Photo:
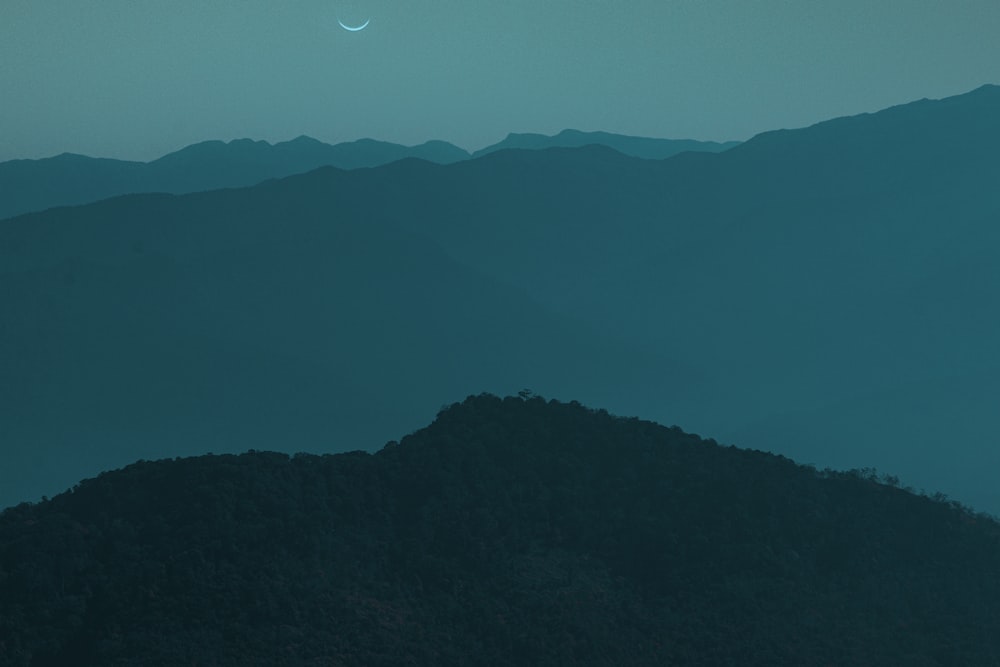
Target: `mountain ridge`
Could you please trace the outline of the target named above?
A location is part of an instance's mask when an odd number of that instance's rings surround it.
[[[1000,646],[1000,524],[952,504],[913,495],[870,471],[820,472],[770,454],[724,447],[681,430],[523,393],[518,397],[475,396],[443,408],[432,423],[378,450],[325,456],[257,452],[137,463],[81,482],[71,491],[35,505],[23,504],[0,513],[0,617],[5,625],[0,660],[13,667],[67,663],[185,664],[196,660],[221,665],[359,664],[520,665],[701,664],[758,666],[849,664],[993,665]]]
[[[0,219],[57,206],[80,205],[119,195],[147,192],[165,192],[177,194],[231,187],[248,187],[268,179],[281,178],[326,166],[348,169],[371,168],[412,157],[439,164],[449,164],[474,158],[468,151],[441,140],[430,140],[410,147],[368,138],[330,145],[303,134],[292,140],[274,143],[246,138],[227,141],[211,140],[195,143],[148,162],[127,161],[65,153],[54,157],[35,160],[16,160],[0,163],[0,191],[7,193],[0,201]],[[606,143],[627,154],[671,154],[681,150],[714,150],[719,147],[711,142],[691,142],[650,139],[605,133],[590,133],[587,143]],[[539,143],[538,148],[559,145],[559,137],[584,135],[568,129],[547,143]],[[476,152],[479,156],[505,147],[498,146]]]
[[[664,159],[685,151],[721,152],[737,145],[741,142],[732,141],[724,142],[668,139],[622,135],[601,131],[586,132],[573,129],[565,129],[555,135],[549,136],[536,133],[510,133],[501,141],[473,152],[471,157],[475,158],[497,151],[511,149],[577,148],[589,145],[604,145],[630,156],[646,159]]]
[[[563,321],[533,342],[528,309],[504,324],[505,296],[491,321],[489,305],[452,289],[431,323],[469,346],[493,325],[521,347],[509,355],[526,372],[556,354],[568,377],[588,379],[594,394],[560,380],[556,372],[529,383],[548,395],[568,395],[618,411],[634,411],[742,446],[774,451],[830,468],[873,467],[893,470],[913,486],[942,490],[980,509],[998,512],[1000,496],[988,471],[1000,463],[995,442],[1000,375],[994,340],[1000,339],[1000,318],[988,307],[1000,293],[1000,277],[990,249],[998,247],[1000,137],[993,117],[995,88],[972,95],[895,109],[889,139],[878,114],[824,127],[800,129],[716,154],[685,153],[660,161],[631,158],[605,147],[504,152],[443,166],[411,159],[367,170],[324,169],[247,188],[166,198],[138,195],[85,207],[32,214],[0,224],[0,256],[11,304],[25,303],[26,316],[5,321],[3,350],[39,349],[39,339],[78,350],[69,333],[82,322],[93,332],[82,303],[68,299],[74,275],[59,263],[77,257],[118,268],[118,283],[129,284],[143,252],[164,255],[200,281],[178,280],[185,292],[164,293],[164,303],[204,299],[198,317],[227,331],[232,345],[266,357],[273,325],[261,330],[233,325],[263,311],[237,289],[237,276],[270,275],[274,283],[252,282],[291,330],[318,331],[314,323],[371,311],[340,288],[336,301],[324,302],[316,285],[295,276],[315,275],[325,285],[376,280],[378,265],[402,289],[417,290],[429,309],[440,281],[429,268],[435,261],[453,267],[457,281],[498,285],[531,301],[537,313]],[[384,423],[409,424],[427,407],[411,388],[423,384],[449,396],[492,381],[448,361],[448,346],[436,344],[418,315],[383,282],[377,299],[393,305],[392,342],[376,327],[367,335],[394,349],[407,347],[427,361],[384,385],[384,416],[348,432],[374,441]],[[136,326],[132,312],[149,312],[149,297],[137,291],[112,308],[88,289],[110,318]],[[62,372],[38,354],[17,361],[21,386],[36,386],[46,374]],[[349,251],[330,230],[358,232],[356,277],[328,266]],[[39,394],[14,391],[6,405],[26,408],[3,421],[9,430],[22,414],[43,415]],[[574,330],[593,343],[576,363],[556,341]],[[638,372],[644,362],[633,356],[626,369],[613,369],[623,348],[642,352],[656,371]],[[351,402],[349,389],[313,378],[302,385],[337,391],[339,405]],[[223,392],[223,380],[203,364],[193,376]],[[373,359],[382,351],[367,345],[359,324],[351,341]],[[82,358],[114,358],[90,337]],[[301,256],[280,249],[283,235],[300,240]],[[73,451],[72,439],[64,435],[48,440],[59,451]],[[290,416],[297,409],[287,392],[273,398]],[[275,294],[311,294],[308,308]],[[136,393],[108,384],[108,402]],[[334,421],[325,423],[324,439],[339,443]],[[596,339],[620,342],[616,352],[601,351]],[[480,319],[463,318],[467,303],[478,304]],[[46,474],[26,453],[21,465]],[[22,427],[37,434],[42,427],[22,418]],[[529,384],[493,370],[504,383]],[[104,376],[96,365],[87,369],[97,383]],[[69,393],[51,405],[73,406]],[[280,378],[279,361],[264,364]],[[51,490],[51,485],[28,492],[30,498]],[[52,306],[42,320],[36,303]],[[372,381],[365,396],[380,395]],[[178,315],[163,307],[156,317]]]

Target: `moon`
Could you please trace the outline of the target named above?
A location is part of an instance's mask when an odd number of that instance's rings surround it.
[[[348,31],[355,32],[361,31],[367,27],[370,22],[370,18],[362,24],[354,27],[347,25],[338,18],[338,24],[344,29]]]

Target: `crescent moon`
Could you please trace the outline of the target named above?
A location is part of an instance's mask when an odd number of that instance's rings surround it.
[[[370,19],[366,20],[364,23],[359,26],[353,27],[347,25],[338,19],[338,24],[344,29],[348,31],[355,32],[360,31],[366,28],[370,22]]]

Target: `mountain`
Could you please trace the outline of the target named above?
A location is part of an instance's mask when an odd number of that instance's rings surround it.
[[[86,204],[119,195],[154,192],[179,194],[225,188],[252,186],[265,180],[303,173],[326,165],[346,169],[370,168],[409,158],[415,158],[442,165],[470,159],[470,153],[447,142],[436,140],[410,147],[371,139],[364,139],[332,145],[304,136],[275,144],[247,139],[200,142],[147,163],[97,158],[68,154],[37,160],[16,160],[0,163],[0,219],[58,206]],[[718,151],[737,144],[639,138],[600,132],[586,133],[567,130],[554,137],[535,135],[511,135],[503,142],[477,152],[476,156],[511,147],[537,149],[556,146],[606,145],[626,154],[656,159],[684,151]]]
[[[692,362],[708,388],[687,401],[641,405],[642,413],[745,446],[778,451],[804,461],[840,468],[869,466],[893,471],[916,486],[944,490],[984,510],[1000,511],[1000,494],[988,471],[1000,464],[995,434],[1000,425],[1000,361],[994,341],[1000,338],[1000,313],[986,306],[1000,298],[1000,267],[994,257],[998,242],[1000,154],[1000,86],[985,86],[967,94],[942,100],[925,100],[866,115],[837,119],[799,130],[766,133],[722,154],[687,153],[659,162],[637,162],[597,146],[536,152],[507,151],[448,168],[454,180],[418,178],[395,187],[421,190],[423,228],[452,255],[530,293],[543,304],[643,347]]]
[[[293,140],[274,144],[246,139],[227,142],[209,141],[192,145],[148,163],[101,159],[69,154],[38,160],[16,160],[0,163],[0,219],[56,206],[78,205],[124,194],[148,192],[182,193],[253,185],[267,179],[278,178],[327,166],[349,169],[372,167],[409,157],[414,157],[441,164],[468,159],[468,152],[446,142],[432,141],[411,147],[368,139],[331,145],[303,136]]]
[[[661,161],[638,159],[603,146],[502,151],[445,166],[409,158],[371,169],[346,171],[326,168],[249,188],[180,196],[141,195],[24,216],[0,223],[0,288],[11,316],[0,321],[0,437],[11,444],[0,482],[9,503],[57,491],[80,477],[139,458],[260,447],[339,452],[350,443],[378,443],[416,426],[418,417],[442,402],[481,389],[505,393],[525,387],[671,423],[744,447],[774,451],[824,468],[882,468],[918,488],[947,493],[981,510],[1000,513],[1000,494],[991,473],[1000,462],[995,433],[1000,432],[1000,313],[988,306],[1000,297],[999,235],[1000,86],[987,86],[952,99],[927,100],[798,130],[766,133],[723,153],[683,153]]]
[[[377,443],[418,426],[420,417],[450,398],[484,387],[508,393],[528,384],[597,399],[654,388],[664,397],[698,383],[683,365],[591,332],[572,319],[552,313],[525,294],[451,258],[416,230],[394,229],[359,216],[365,205],[347,182],[345,190],[329,189],[330,179],[358,180],[362,173],[326,169],[297,181],[273,182],[250,190],[224,190],[186,195],[132,195],[82,207],[52,210],[8,220],[0,228],[0,286],[6,315],[0,326],[0,434],[6,464],[0,468],[0,506],[38,497],[52,488],[66,488],[80,477],[133,460],[283,446],[289,450],[342,451],[360,442]]]
[[[149,163],[149,180],[158,187],[155,191],[178,193],[253,185],[264,180],[308,171],[323,166],[351,169],[373,167],[409,157],[414,157],[442,164],[467,159],[467,152],[443,141],[435,141],[411,147],[369,139],[331,145],[303,136],[291,141],[274,144],[246,139],[228,142],[211,141],[193,145]]]
[[[712,152],[720,152],[736,146],[739,142],[719,142],[638,137],[601,132],[584,132],[577,130],[567,129],[553,136],[531,133],[511,133],[502,141],[474,152],[474,158],[501,150],[514,149],[536,150],[555,147],[564,148],[575,148],[591,145],[603,145],[614,149],[624,154],[645,159],[664,159],[685,151]]]
[[[507,398],[481,395],[443,409],[433,423],[372,455],[360,452],[321,457],[263,452],[144,462],[87,480],[49,501],[7,509],[0,517],[0,662],[11,667],[73,664],[354,665],[823,665],[997,665],[1000,643],[1000,524],[954,505],[914,495],[861,472],[818,472],[778,456],[717,445],[680,430],[537,397]]]

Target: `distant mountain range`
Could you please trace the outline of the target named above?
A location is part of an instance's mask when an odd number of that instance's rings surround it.
[[[508,394],[522,387],[676,424],[739,446],[775,451],[825,468],[878,467],[928,491],[942,490],[977,508],[1000,514],[1000,494],[992,473],[1000,466],[1000,357],[999,264],[1000,226],[1000,86],[986,86],[955,98],[922,101],[798,130],[765,133],[723,153],[686,152],[664,160],[639,159],[599,145],[538,151],[507,150],[444,165],[409,158],[368,170],[325,168],[252,187],[176,196],[145,194],[27,215],[0,222],[0,287],[6,313],[0,324],[0,437],[5,444],[0,506],[61,490],[80,477],[142,458],[261,449],[332,451],[374,447],[419,425],[421,416],[443,402],[482,390]]]
[[[275,144],[247,139],[226,142],[210,141],[195,144],[147,163],[88,157],[69,153],[41,160],[16,160],[0,163],[0,219],[56,206],[78,205],[124,194],[161,192],[177,194],[225,188],[250,186],[271,178],[280,178],[326,166],[349,169],[374,167],[407,158],[415,158],[439,164],[449,164],[475,157],[468,152],[444,141],[431,141],[411,147],[369,139],[330,145],[305,136]],[[508,148],[536,149],[602,144],[636,157],[660,159],[685,151],[720,151],[737,144],[633,137],[600,132],[585,133],[568,129],[552,138],[542,135],[509,135],[504,141],[476,152],[477,156]]]
[[[735,147],[740,142],[714,142],[647,138],[613,134],[605,132],[582,132],[577,130],[567,129],[554,136],[531,133],[521,134],[511,133],[502,141],[474,152],[472,157],[478,157],[501,150],[514,149],[537,150],[556,147],[565,148],[577,148],[590,145],[599,145],[606,146],[626,155],[647,159],[664,159],[685,151],[704,152],[720,152]]]
[[[56,665],[364,665],[507,666],[542,665],[739,665],[743,667],[994,665],[1000,652],[1000,524],[947,502],[912,495],[870,471],[818,472],[770,454],[720,446],[675,429],[525,394],[521,397],[476,396],[442,409],[433,423],[370,455],[360,451],[325,457],[264,452],[140,462],[80,483],[52,500],[0,512],[0,663],[8,667]],[[376,419],[384,404],[369,406]]]

